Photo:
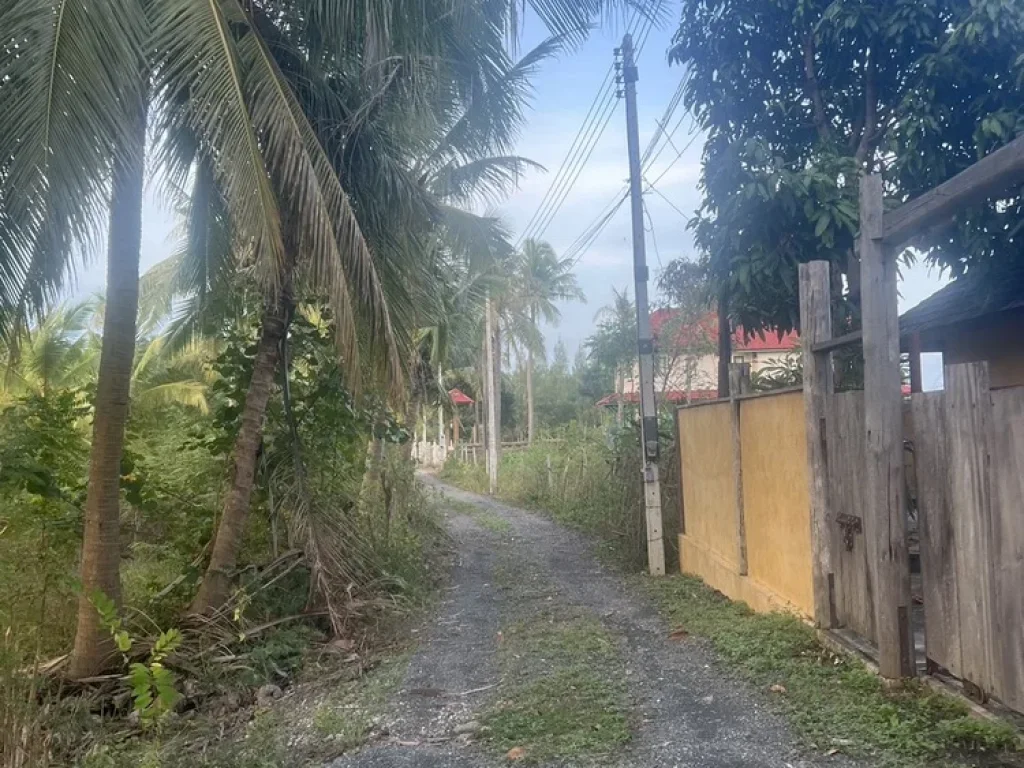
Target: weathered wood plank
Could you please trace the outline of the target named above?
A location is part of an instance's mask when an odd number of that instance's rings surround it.
[[[863,334],[861,330],[856,330],[841,336],[822,341],[811,346],[812,350],[817,353],[822,353],[836,350],[844,347],[862,343]]]
[[[833,394],[829,399],[828,431],[834,437],[828,441],[831,548],[835,587],[836,612],[839,626],[847,628],[872,643],[876,642],[872,573],[869,566],[863,516],[865,505],[865,466],[864,395],[861,390]]]
[[[738,573],[742,576],[748,575],[748,562],[745,515],[744,510],[741,426],[741,401],[737,398],[750,392],[750,363],[729,363],[729,381],[732,406],[732,417],[731,421],[733,454],[733,467],[736,499],[735,504],[736,517]]]
[[[911,597],[904,503],[902,401],[898,317],[897,266],[895,258],[885,252],[882,241],[883,209],[883,192],[881,176],[872,175],[861,178],[860,197],[860,237],[862,316],[865,378],[866,484],[865,527],[869,545],[868,551],[874,570],[876,629],[879,652],[879,669],[883,677],[891,679],[913,676],[915,670],[910,611]]]
[[[900,248],[922,230],[948,221],[963,208],[998,194],[1024,179],[1024,136],[990,154],[952,178],[885,215],[884,220],[884,245],[888,248]]]
[[[918,511],[925,625],[925,645],[927,658],[957,676],[962,675],[955,529],[951,504],[950,471],[946,443],[947,436],[944,392],[915,394],[912,398],[912,415],[914,427],[914,453],[917,476]]]
[[[835,618],[830,583],[832,572],[831,547],[829,525],[828,464],[826,450],[826,400],[833,387],[831,354],[814,352],[814,345],[832,339],[829,264],[825,261],[814,261],[799,266],[799,278],[805,423],[810,484],[812,567],[815,623],[823,627],[831,627]]]
[[[962,665],[960,676],[987,691],[992,690],[992,566],[991,551],[992,509],[989,476],[989,436],[992,429],[992,406],[987,363],[970,363],[945,367],[945,406],[950,484],[953,515],[958,590]]]
[[[995,643],[993,651],[993,693],[1007,705],[1024,713],[1024,387],[996,391],[992,393],[992,418],[993,438],[991,456],[992,529],[993,595],[992,605]]]

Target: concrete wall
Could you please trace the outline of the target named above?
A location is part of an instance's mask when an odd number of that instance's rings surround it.
[[[739,446],[733,442],[733,404],[729,401],[679,409],[679,438],[684,510],[684,532],[680,537],[680,566],[683,571],[697,576],[732,599],[744,601],[757,611],[786,610],[809,616],[813,611],[811,572],[810,513],[807,459],[802,393],[791,393],[739,400]],[[741,573],[735,461],[737,446],[742,470],[742,495],[748,570]]]
[[[743,401],[741,409],[741,445],[744,505],[750,578],[809,616],[813,611],[809,480],[803,394],[795,393]]]

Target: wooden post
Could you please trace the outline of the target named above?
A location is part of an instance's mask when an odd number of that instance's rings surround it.
[[[831,340],[832,330],[830,295],[830,264],[826,261],[814,261],[799,266],[801,334],[803,353],[803,382],[807,452],[810,485],[812,568],[815,623],[828,629],[836,625],[831,544],[827,450],[827,410],[833,389],[832,357],[830,352],[814,353],[813,345]]]
[[[922,349],[921,337],[919,332],[915,332],[910,336],[909,343],[909,363],[910,373],[911,393],[919,393],[923,392],[923,379],[921,359]]]
[[[732,413],[731,415],[734,482],[738,568],[740,576],[747,576],[748,570],[747,547],[744,507],[741,436],[741,407],[740,395],[748,394],[750,387],[750,363],[729,363],[729,389]]]
[[[453,448],[458,448],[460,440],[460,422],[458,410],[458,406],[453,406]]]
[[[553,487],[552,466],[550,453],[546,454],[546,473],[547,489],[549,494]]]
[[[864,523],[870,563],[874,571],[876,626],[879,651],[879,670],[882,676],[891,680],[914,675],[914,652],[910,612],[911,598],[904,504],[902,397],[898,319],[897,263],[883,246],[883,189],[881,176],[871,175],[860,179],[860,246],[865,395],[866,463],[866,498]]]

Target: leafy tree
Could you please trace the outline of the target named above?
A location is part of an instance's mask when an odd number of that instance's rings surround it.
[[[628,289],[618,290],[613,288],[613,303],[602,308],[595,318],[598,322],[597,331],[585,341],[590,359],[597,369],[613,378],[616,395],[618,396],[617,423],[622,426],[624,418],[624,384],[627,374],[632,375],[637,353],[637,343],[636,308],[634,303],[629,297]]]
[[[1024,39],[1024,11],[1019,4],[988,0],[778,0],[710,0],[685,4],[669,58],[689,71],[684,99],[707,135],[701,183],[704,200],[692,227],[730,314],[750,332],[771,328],[791,329],[798,324],[797,265],[813,258],[832,261],[836,274],[845,273],[854,306],[859,296],[859,266],[853,244],[858,225],[858,182],[862,172],[884,172],[890,196],[905,200],[961,170],[984,153],[1011,139],[1024,123],[1019,51]],[[994,258],[1017,259],[1013,223],[1021,219],[1017,195],[982,207],[959,220],[954,232],[923,244],[938,247],[930,257],[956,270]]]
[[[551,324],[557,324],[560,314],[555,302],[570,300],[586,301],[572,270],[574,265],[570,259],[559,259],[550,244],[530,238],[523,242],[515,268],[516,285],[514,301],[519,302],[524,308],[534,336],[526,345],[526,390],[528,443],[532,443],[535,436],[534,375],[534,357],[537,352],[543,355],[543,338],[538,327],[538,320],[542,319]]]

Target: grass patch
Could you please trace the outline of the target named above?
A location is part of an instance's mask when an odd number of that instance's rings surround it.
[[[367,677],[341,686],[316,708],[313,717],[313,725],[317,733],[333,742],[335,752],[345,752],[365,743],[373,727],[375,719],[384,713],[388,698],[400,685],[408,665],[410,653],[398,657],[387,659]]]
[[[510,522],[493,511],[482,506],[468,502],[448,499],[446,502],[450,509],[471,518],[479,526],[496,534],[503,535],[511,533],[513,528]]]
[[[672,625],[709,640],[727,667],[742,678],[765,690],[781,685],[785,692],[772,693],[787,711],[797,732],[810,745],[825,752],[837,748],[844,753],[874,758],[872,764],[882,766],[915,766],[986,762],[1016,749],[1016,732],[1010,726],[974,718],[963,703],[913,682],[897,692],[885,691],[879,678],[856,661],[833,653],[819,643],[814,631],[796,618],[781,614],[754,614],[746,605],[730,601],[697,579],[685,576],[643,581]]]
[[[507,682],[500,701],[483,716],[485,738],[502,753],[517,748],[524,750],[523,763],[532,764],[561,759],[600,758],[611,753],[630,739],[623,667],[615,641],[596,619],[541,614],[534,618],[511,625],[503,630],[500,654]]]

